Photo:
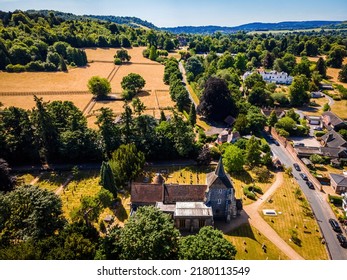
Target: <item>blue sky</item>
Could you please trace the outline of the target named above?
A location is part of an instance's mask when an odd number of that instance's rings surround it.
[[[166,27],[188,25],[211,25],[234,26],[246,23],[255,22],[273,22],[303,20],[347,20],[347,0],[240,0],[201,0],[197,1],[179,0],[96,0],[0,0],[0,10],[6,11],[34,9],[45,9],[69,12],[80,15],[85,14],[127,16],[135,16],[151,22],[160,27]]]

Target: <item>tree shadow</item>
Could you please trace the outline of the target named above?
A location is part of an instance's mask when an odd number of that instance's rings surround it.
[[[245,184],[250,184],[254,181],[249,172],[245,170],[237,172],[231,172],[230,175],[231,177],[236,179],[240,181]]]
[[[149,91],[139,91],[141,92],[137,93],[136,97],[141,97],[150,96],[151,95]]]

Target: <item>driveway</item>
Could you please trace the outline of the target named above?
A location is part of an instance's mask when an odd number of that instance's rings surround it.
[[[305,137],[289,137],[289,139],[293,141],[294,144],[303,144],[307,147],[321,147],[321,144],[317,141],[315,137],[309,136]]]

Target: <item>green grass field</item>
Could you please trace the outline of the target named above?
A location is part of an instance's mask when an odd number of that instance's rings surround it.
[[[233,244],[234,244],[237,249],[236,259],[239,260],[285,260],[289,258],[283,253],[272,243],[264,236],[254,228],[248,224],[244,224],[231,232],[223,236]],[[263,245],[265,245],[263,250]]]
[[[270,202],[266,201],[261,207],[260,212],[264,219],[290,246],[306,259],[311,260],[328,259],[328,258],[325,246],[321,242],[321,234],[317,223],[312,214],[311,209],[303,193],[300,195],[301,199],[296,198],[295,191],[298,187],[297,183],[286,175],[284,177],[284,184],[275,193],[271,198]],[[263,216],[261,209],[273,209],[277,211],[279,215],[275,217]],[[293,230],[297,232],[297,239],[295,239],[295,235],[291,234]],[[297,244],[294,244],[293,240],[298,240]]]

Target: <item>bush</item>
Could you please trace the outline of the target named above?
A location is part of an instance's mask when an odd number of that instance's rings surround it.
[[[329,111],[330,109],[330,107],[328,103],[327,103],[323,105],[323,112]]]
[[[333,98],[333,100],[338,101],[342,100],[341,99],[341,97],[339,96],[334,95]]]
[[[287,138],[289,137],[289,132],[288,132],[285,130],[280,128],[276,128],[277,133],[281,136]]]
[[[341,207],[342,205],[342,201],[343,201],[342,197],[330,195],[330,193],[328,196],[329,202],[333,204],[338,207]]]
[[[249,191],[248,187],[247,186],[243,188],[243,194],[248,198],[252,200],[256,200],[255,194],[254,193]]]
[[[117,58],[114,59],[114,64],[117,65],[121,65],[122,63],[121,59]]]
[[[6,71],[13,73],[25,72],[26,70],[26,66],[18,64],[14,65],[12,64],[8,64],[6,67]]]
[[[325,136],[325,132],[323,131],[315,131],[314,134],[314,136],[318,138],[323,136],[324,134]]]

